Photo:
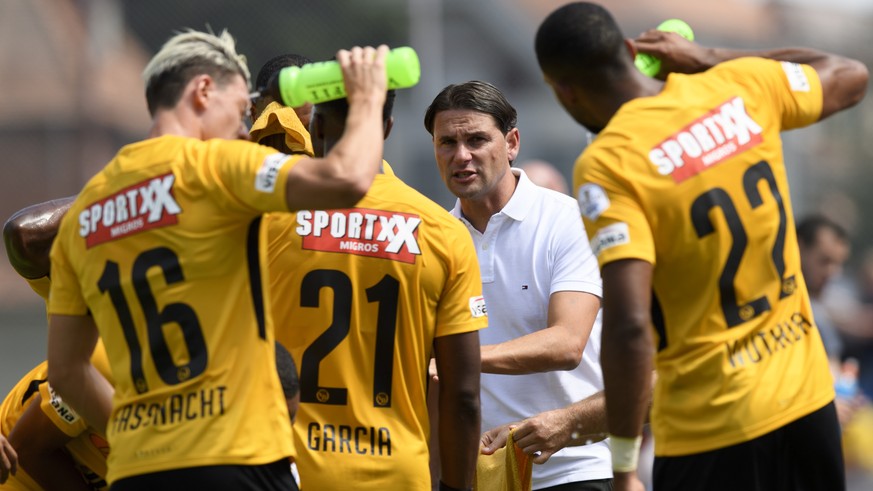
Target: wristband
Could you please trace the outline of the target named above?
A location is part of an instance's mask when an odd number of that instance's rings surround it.
[[[637,468],[640,450],[642,439],[641,435],[634,438],[619,437],[611,434],[609,436],[612,459],[612,467],[614,472],[634,472]]]
[[[472,491],[473,488],[455,488],[450,486],[446,484],[442,481],[440,479],[439,484],[439,491]]]

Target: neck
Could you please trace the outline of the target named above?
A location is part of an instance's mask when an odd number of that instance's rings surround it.
[[[460,198],[461,211],[463,215],[478,232],[484,233],[490,218],[501,211],[509,201],[513,195],[517,186],[518,178],[508,169],[506,174],[500,181],[497,186],[484,196],[476,198]]]
[[[661,92],[664,86],[664,82],[647,76],[639,72],[634,68],[629,75],[612,81],[607,90],[592,94],[588,97],[595,106],[597,114],[603,115],[601,127],[605,127],[614,114],[626,103],[638,98],[655,96]]]
[[[153,117],[152,125],[148,133],[149,138],[153,138],[168,135],[175,135],[196,138],[201,138],[202,134],[199,130],[199,126],[190,123],[189,118],[175,110],[159,110]]]

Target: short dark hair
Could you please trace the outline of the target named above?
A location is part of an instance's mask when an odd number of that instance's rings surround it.
[[[805,216],[798,222],[796,228],[797,240],[807,246],[815,244],[820,230],[831,230],[842,242],[848,242],[849,238],[846,229],[836,222],[822,215],[816,214]]]
[[[610,12],[600,5],[587,2],[576,2],[565,5],[551,13],[538,28],[535,39],[535,51],[542,72],[556,81],[570,81],[594,88],[604,88],[618,75],[627,69],[622,53],[624,49],[624,37],[618,25]]]
[[[302,55],[294,53],[288,53],[276,56],[268,60],[261,68],[257,75],[255,82],[255,89],[259,90],[267,86],[269,81],[275,73],[279,72],[281,69],[292,66],[302,66],[306,64],[312,63],[312,60]]]
[[[438,94],[427,109],[424,119],[424,127],[433,136],[434,121],[437,113],[445,111],[458,109],[475,111],[487,114],[493,118],[500,131],[505,135],[517,125],[517,111],[506,99],[500,90],[490,83],[479,81],[470,81],[460,84],[453,84],[446,87]]]
[[[289,351],[279,342],[275,342],[275,351],[276,365],[283,393],[286,398],[290,399],[297,395],[299,391],[299,380],[297,372],[297,368],[293,358]]]
[[[328,114],[333,117],[345,119],[348,113],[348,104],[347,100],[344,96],[343,98],[325,102],[314,105],[314,111],[323,114]],[[383,108],[383,123],[386,123],[392,117],[394,103],[396,96],[396,90],[388,90],[386,94],[386,99]]]

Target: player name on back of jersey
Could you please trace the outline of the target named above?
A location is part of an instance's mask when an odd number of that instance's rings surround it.
[[[781,353],[808,339],[811,331],[815,328],[814,324],[800,312],[795,312],[786,319],[779,322],[774,325],[764,324],[761,329],[752,332],[741,338],[724,344],[726,358],[733,369],[757,364]]]
[[[307,427],[307,446],[310,450],[332,453],[390,457],[392,453],[392,445],[390,431],[385,427],[369,427],[338,424],[312,422]]]
[[[120,239],[135,233],[155,228],[176,224],[178,220],[177,215],[181,212],[181,208],[173,197],[172,190],[175,180],[173,173],[163,175],[148,179],[130,186],[91,204],[79,213],[78,219],[80,236],[86,239],[86,247],[89,248],[108,241]]]
[[[217,417],[224,415],[226,410],[225,399],[225,393],[228,387],[222,386],[200,388],[183,393],[170,394],[165,400],[144,403],[140,402],[128,404],[114,412],[114,417],[109,424],[109,429],[115,434],[147,428],[162,428],[197,419]]]
[[[325,211],[321,210],[302,210],[297,213],[297,222],[296,233],[301,236],[303,249],[317,251],[360,255],[398,261],[413,264],[421,252],[418,242],[418,228],[422,221],[418,215],[398,212],[358,208]]]
[[[649,158],[660,174],[671,176],[677,184],[742,152],[757,145],[763,141],[761,126],[747,113],[743,99],[739,97],[735,97],[703,115],[650,150]]]

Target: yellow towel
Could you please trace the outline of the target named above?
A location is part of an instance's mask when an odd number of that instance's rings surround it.
[[[506,446],[496,451],[491,455],[485,455],[480,453],[478,458],[476,478],[473,490],[478,491],[531,491],[532,463],[531,456],[524,454],[514,441],[514,430],[512,430]]]
[[[310,156],[314,155],[311,138],[306,128],[304,128],[293,108],[284,106],[276,102],[271,102],[264,110],[253,124],[250,133],[252,140],[258,142],[268,136],[279,134],[285,134],[285,143],[292,152],[303,152]]]

